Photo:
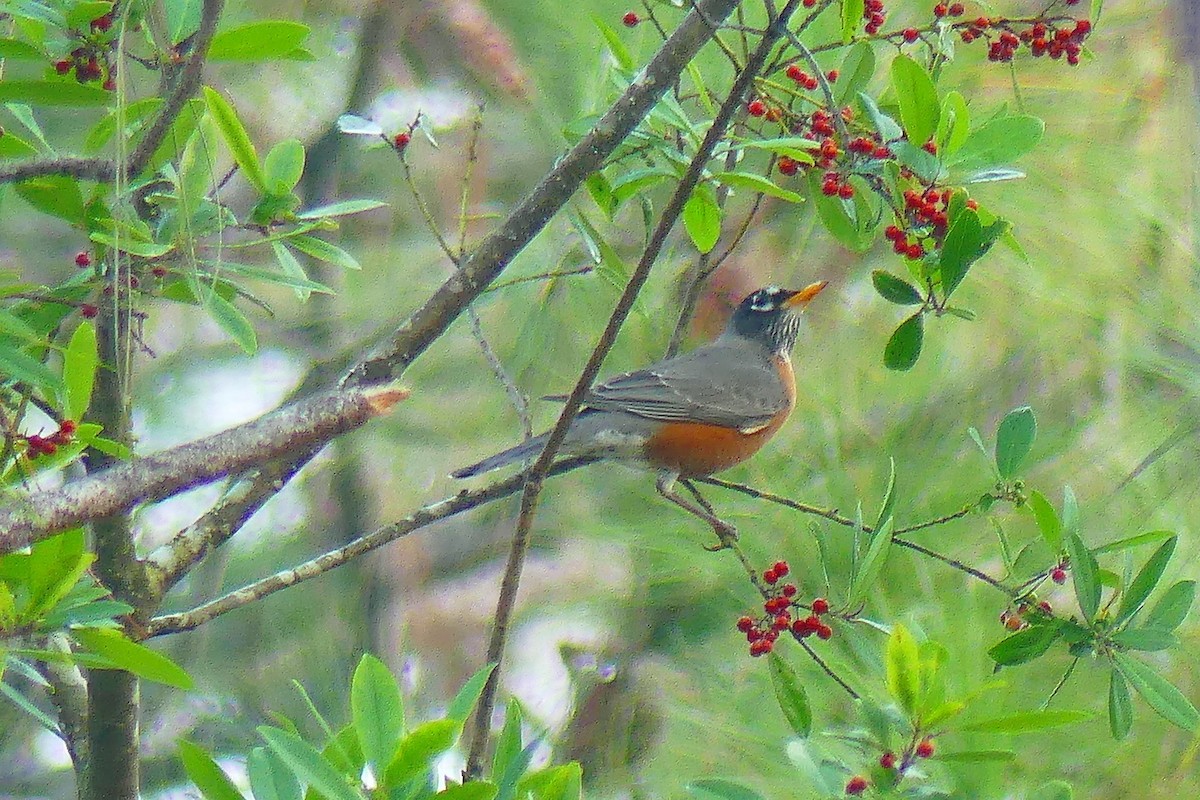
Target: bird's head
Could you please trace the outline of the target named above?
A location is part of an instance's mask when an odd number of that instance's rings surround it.
[[[774,286],[767,286],[752,293],[742,300],[734,312],[727,326],[726,334],[742,337],[761,344],[771,352],[790,352],[795,343],[799,328],[799,312],[826,287],[828,281],[819,281],[799,290],[789,290]]]

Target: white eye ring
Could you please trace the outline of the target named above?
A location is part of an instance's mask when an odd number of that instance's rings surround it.
[[[769,311],[774,309],[776,305],[775,301],[773,297],[765,297],[755,300],[751,305],[751,310],[756,311]]]

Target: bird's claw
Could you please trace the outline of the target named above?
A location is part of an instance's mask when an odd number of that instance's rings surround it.
[[[731,548],[738,540],[738,533],[736,527],[728,523],[721,522],[713,524],[713,529],[719,541],[717,545],[705,545],[703,548],[710,552],[718,552],[722,550]]]

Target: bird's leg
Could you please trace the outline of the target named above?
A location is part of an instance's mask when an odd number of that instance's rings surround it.
[[[727,549],[737,538],[737,532],[735,527],[717,517],[712,508],[699,494],[698,490],[687,481],[681,481],[703,506],[698,506],[679,496],[674,487],[679,474],[672,472],[661,472],[656,482],[656,488],[660,495],[689,513],[702,519],[712,527],[721,543],[717,546],[705,548],[712,550]]]

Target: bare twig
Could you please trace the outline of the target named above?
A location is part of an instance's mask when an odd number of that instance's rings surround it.
[[[150,621],[149,634],[155,636],[191,630],[222,615],[288,587],[323,574],[357,557],[435,522],[516,493],[524,486],[525,474],[520,474],[477,490],[463,491],[454,496],[424,507],[405,518],[358,538],[346,545],[318,556],[297,566],[256,581],[188,611],[156,617]],[[551,470],[550,475],[558,475],[592,462],[593,458],[581,457],[559,461]]]
[[[742,72],[735,78],[728,97],[718,111],[673,195],[664,208],[645,250],[593,351],[574,386],[542,452],[531,469],[522,495],[520,511],[502,583],[486,660],[489,664],[501,662],[537,503],[544,480],[573,420],[582,406],[584,397],[597,375],[601,365],[648,277],[651,269],[718,143],[724,136],[742,98],[784,29],[790,16],[801,0],[790,0],[777,23],[763,39]],[[489,677],[473,719],[473,737],[463,776],[469,778],[480,776],[490,730],[491,716],[499,683],[498,668]],[[720,24],[728,13],[719,16],[707,14],[696,7],[688,18],[704,16]]]

